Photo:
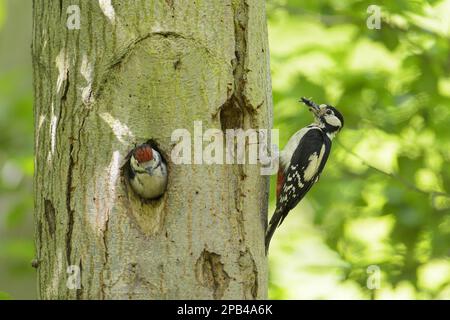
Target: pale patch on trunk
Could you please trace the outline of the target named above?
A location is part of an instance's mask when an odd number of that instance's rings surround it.
[[[46,116],[44,115],[40,115],[36,131],[35,144],[35,149],[36,153],[39,152],[39,143],[41,134],[41,130],[46,119]],[[34,159],[35,165],[36,168],[36,162],[37,158]]]
[[[109,166],[107,174],[108,174],[109,178],[109,188],[111,203],[113,203],[115,198],[116,192],[116,184],[120,174],[120,170],[121,156],[119,151],[114,151],[112,158],[112,160]]]
[[[87,217],[92,229],[99,234],[106,230],[106,226],[116,201],[117,194],[116,190],[120,175],[120,168],[122,157],[119,151],[114,151],[112,155],[111,161],[105,170],[98,175],[89,186],[88,201],[90,204]]]
[[[64,48],[59,52],[59,53],[56,58],[55,62],[58,70],[58,75],[56,87],[57,87],[57,93],[59,93],[61,89],[63,84],[67,79],[68,70],[69,66],[67,54]]]
[[[115,12],[114,8],[111,3],[111,0],[99,0],[99,4],[101,9],[104,14],[110,21],[113,25],[115,22]]]
[[[107,113],[103,113],[99,115],[111,128],[116,137],[121,143],[126,144],[131,143],[134,138],[134,136],[131,130],[126,125],[121,123],[119,120],[114,118],[111,114]]]
[[[40,115],[38,123],[38,132],[40,131],[44,122],[46,118],[46,116],[44,115]]]
[[[63,258],[63,254],[61,249],[57,250],[56,258],[56,262],[54,265],[53,271],[51,275],[51,285],[47,287],[48,294],[53,294],[57,292],[58,288],[60,285],[60,281],[64,281]]]
[[[51,161],[52,158],[55,152],[56,147],[57,131],[58,118],[56,116],[54,110],[54,105],[52,102],[51,108],[51,112],[50,131],[51,143],[51,147],[48,160]]]
[[[93,73],[93,69],[92,65],[88,60],[88,58],[86,54],[84,54],[83,57],[80,72],[84,78],[86,80],[87,84],[86,86],[81,88],[81,92],[82,100],[84,104],[88,104],[92,102],[92,89]]]

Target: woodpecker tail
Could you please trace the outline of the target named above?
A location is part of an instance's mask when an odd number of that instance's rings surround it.
[[[271,239],[275,231],[282,221],[285,216],[284,211],[277,208],[272,217],[268,226],[265,237],[265,249],[266,255],[267,255]]]

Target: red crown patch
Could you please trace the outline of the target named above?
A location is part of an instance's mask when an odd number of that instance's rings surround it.
[[[153,159],[153,154],[152,149],[149,145],[145,144],[136,148],[134,152],[134,158],[140,163],[148,162],[149,161]]]

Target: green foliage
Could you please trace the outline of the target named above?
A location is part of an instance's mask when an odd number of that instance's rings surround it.
[[[32,214],[33,207],[32,188],[33,164],[33,122],[30,53],[19,49],[23,43],[29,41],[30,30],[28,25],[19,23],[14,25],[15,20],[5,14],[15,12],[15,19],[21,21],[31,10],[29,3],[24,2],[0,0],[0,57],[0,203],[0,299],[21,298],[36,298],[35,283],[35,273],[30,263],[34,256],[34,248]]]
[[[11,299],[10,295],[5,292],[1,292],[0,290],[0,300],[9,300]]]
[[[270,298],[360,299],[409,298],[450,298],[450,199],[446,196],[450,191],[450,59],[450,25],[447,21],[450,14],[450,1],[383,1],[381,30],[371,30],[366,27],[367,9],[373,2],[350,0],[268,0],[268,9],[275,120],[275,127],[280,129],[281,147],[299,127],[312,121],[309,112],[296,102],[300,96],[312,97],[317,101],[336,105],[344,113],[346,125],[333,147],[329,162],[321,179],[302,203],[291,214],[275,235],[270,253]],[[21,21],[25,21],[30,9],[29,3],[0,0],[0,47],[10,50],[0,50],[0,288],[0,299],[35,297],[34,272],[30,266],[33,255],[32,199],[33,149],[33,119],[29,52],[22,52],[20,43],[29,41],[30,26],[13,22],[22,14]],[[369,290],[366,285],[370,276],[367,267],[377,265],[381,272],[380,290]],[[8,21],[6,3],[10,6],[8,13],[16,16]]]
[[[354,298],[358,299],[409,298],[416,299],[433,298],[450,299],[450,199],[448,195],[450,188],[450,99],[449,23],[450,1],[383,1],[381,29],[369,29],[366,24],[370,1],[320,1],[270,0],[268,4],[275,124],[280,130],[281,148],[297,129],[311,121],[311,115],[297,101],[300,96],[313,97],[317,102],[335,105],[345,114],[345,127],[334,143],[332,153],[321,179],[302,203],[290,215],[274,237],[270,258],[270,298]],[[378,266],[381,273],[381,283],[379,290],[368,290],[367,283],[373,278],[367,268],[372,265]]]
[[[0,0],[0,27],[1,27],[4,21],[5,16],[6,12],[6,10],[4,0]]]

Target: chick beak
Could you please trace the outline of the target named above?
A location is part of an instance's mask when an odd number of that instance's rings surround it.
[[[309,110],[315,114],[317,116],[319,116],[320,109],[319,105],[315,104],[313,101],[306,98],[302,97],[299,102],[301,102],[308,106]]]

